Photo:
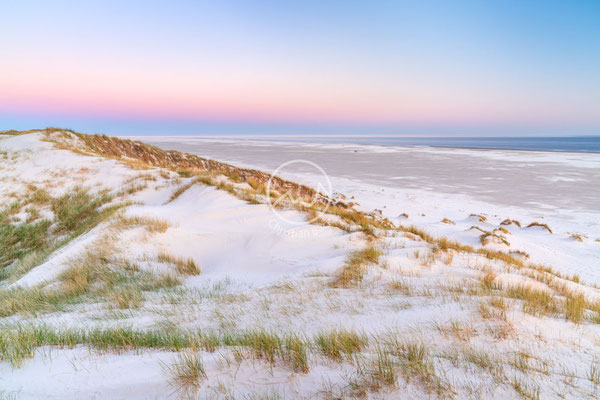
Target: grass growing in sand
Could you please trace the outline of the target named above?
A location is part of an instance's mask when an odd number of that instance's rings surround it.
[[[167,367],[170,378],[170,384],[183,394],[190,396],[201,386],[201,381],[207,377],[201,355],[193,352],[183,352],[177,356],[176,362]]]
[[[192,181],[187,184],[182,185],[172,193],[172,194],[169,198],[164,204],[168,204],[174,201],[194,185],[197,181],[197,179],[193,179]]]
[[[354,332],[345,330],[337,330],[320,334],[315,337],[315,343],[319,351],[324,355],[338,362],[342,361],[343,357],[351,358],[352,354],[359,352],[367,345],[368,341],[365,336],[361,336]]]
[[[261,292],[260,312],[249,323],[243,313],[258,303],[253,291],[223,297],[198,291],[193,300],[183,288],[155,293],[151,291],[180,285],[181,275],[198,275],[201,268],[192,260],[164,253],[144,259],[151,265],[157,261],[173,267],[177,274],[162,275],[149,271],[146,265],[120,259],[108,249],[96,249],[73,261],[52,285],[0,292],[0,313],[5,316],[37,315],[54,311],[73,311],[83,304],[93,303],[122,315],[160,315],[160,320],[151,328],[136,330],[130,327],[75,329],[23,326],[0,326],[0,359],[18,366],[41,346],[71,347],[81,345],[105,351],[152,349],[182,351],[168,369],[172,384],[183,392],[192,393],[219,378],[214,373],[214,358],[230,361],[237,370],[251,364],[252,368],[284,368],[293,379],[302,379],[300,375],[333,368],[342,369],[347,385],[322,391],[337,399],[355,396],[375,397],[408,389],[422,397],[485,397],[500,387],[503,395],[538,396],[537,383],[555,382],[559,372],[537,366],[535,356],[505,355],[502,349],[514,345],[510,342],[521,333],[511,319],[522,311],[534,316],[552,317],[566,325],[600,322],[600,306],[592,303],[576,290],[580,279],[563,277],[546,267],[528,264],[524,255],[471,247],[445,237],[436,237],[415,226],[396,226],[374,215],[335,205],[325,213],[321,203],[311,206],[299,203],[290,206],[320,218],[316,223],[338,227],[348,232],[363,232],[369,240],[367,247],[350,255],[330,283],[323,275],[309,279],[318,290],[305,290],[300,281],[274,288],[277,294]],[[296,320],[321,322],[319,314],[331,310],[342,321],[370,317],[372,311],[391,310],[416,314],[434,309],[444,310],[460,308],[460,313],[438,324],[438,330],[427,330],[424,324],[408,327],[400,333],[366,335],[341,327],[334,330],[284,333]],[[162,151],[158,154],[184,176],[215,186],[251,203],[264,201],[264,183],[259,174],[250,176],[243,170],[219,171],[201,171],[198,164],[188,165],[177,154]],[[150,233],[166,232],[170,226],[166,221],[145,217],[127,217],[119,215],[111,226],[121,229],[144,225]],[[76,218],[64,211],[55,226],[60,235],[66,236],[82,228]],[[24,271],[44,260],[44,252],[34,246],[32,250],[16,257]],[[480,385],[472,391],[457,391],[454,368],[459,368]],[[94,210],[86,210],[79,194],[67,198],[85,218],[94,218]],[[36,188],[31,190],[37,198],[29,204],[44,204],[54,208],[54,200]],[[534,280],[531,285],[507,286],[506,274]],[[369,265],[380,263],[382,249],[389,250],[388,269],[375,268],[367,275]],[[440,271],[450,282],[431,282],[428,277]],[[41,223],[43,214],[31,212],[28,224]],[[207,326],[218,320],[210,330],[181,329],[177,326]],[[6,214],[9,220],[25,205],[15,204]],[[408,255],[417,250],[422,257],[399,259],[403,248]],[[206,305],[213,300],[216,317],[207,317]],[[508,234],[509,230],[500,226],[487,236]],[[600,381],[592,363],[589,381]],[[152,149],[145,149],[147,157],[139,163],[152,162]],[[390,247],[385,238],[397,238],[398,248]],[[201,350],[220,353],[214,357],[201,357]],[[235,301],[239,297],[248,297],[248,304]],[[290,302],[284,312],[279,300]],[[197,325],[197,320],[206,321],[207,325]],[[521,225],[515,221],[501,225]],[[295,300],[283,299],[286,293]],[[170,179],[175,173],[164,174]]]
[[[42,284],[28,288],[0,289],[0,316],[8,316],[16,314],[30,314],[54,312],[64,309],[69,306],[94,300],[108,300],[114,302],[118,308],[136,307],[143,299],[143,292],[173,287],[181,283],[175,276],[142,271],[133,264],[113,257],[110,243],[102,243],[101,245],[70,261],[66,269],[57,277],[58,285],[46,288]]]
[[[8,216],[11,212],[11,207],[20,209],[20,205],[10,207],[0,212],[0,280],[14,281],[45,260],[52,252],[106,220],[126,204],[122,203],[111,205],[107,205],[113,198],[107,194],[92,195],[85,188],[77,187],[72,191],[57,198],[51,198],[45,195],[39,195],[40,190],[35,190],[27,202],[42,202],[50,206],[55,216],[53,221],[45,219],[33,222],[13,223]]]
[[[159,262],[167,263],[173,265],[180,274],[189,275],[198,275],[201,273],[201,269],[193,259],[189,258],[177,257],[165,252],[159,253],[157,258]]]
[[[366,272],[366,265],[370,264],[377,264],[382,253],[372,245],[362,250],[351,254],[335,279],[332,283],[332,287],[346,288],[351,287],[355,287],[361,283]]]
[[[549,232],[551,234],[553,233],[549,226],[546,224],[540,223],[536,221],[534,222],[533,222],[528,225],[527,224],[527,228],[535,227],[539,227],[543,228]]]

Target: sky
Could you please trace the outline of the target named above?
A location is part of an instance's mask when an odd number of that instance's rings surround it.
[[[0,0],[0,129],[25,129],[57,126],[85,132],[121,135],[168,134],[179,135],[202,134],[328,134],[438,136],[527,136],[600,135],[600,1],[507,0],[499,1],[384,1],[323,0],[285,1],[54,1]]]

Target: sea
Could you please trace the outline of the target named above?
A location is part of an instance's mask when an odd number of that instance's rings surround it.
[[[267,140],[326,143],[340,143],[387,146],[402,146],[406,147],[419,146],[454,148],[519,150],[569,152],[600,153],[600,136],[556,137],[411,137],[389,136],[367,136],[335,135],[321,136],[317,135],[303,136],[298,135],[290,136],[282,136],[270,137],[251,138],[255,140]]]

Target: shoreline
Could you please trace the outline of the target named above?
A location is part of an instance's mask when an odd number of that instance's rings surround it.
[[[367,147],[375,146],[390,149],[435,149],[493,151],[509,151],[533,153],[540,153],[579,154],[600,154],[600,149],[589,150],[557,149],[549,149],[539,148],[535,149],[519,147],[489,147],[473,145],[469,145],[423,144],[384,144],[375,142],[369,143],[365,142],[339,141],[302,140],[298,136],[288,140],[286,136],[268,137],[255,136],[237,137],[228,137],[224,135],[218,136],[204,136],[200,135],[188,136],[184,135],[180,136],[160,135],[114,135],[127,139],[144,141],[150,139],[150,140],[167,139],[167,141],[174,140],[195,140],[217,142],[233,142],[250,143],[254,141],[264,143],[277,143],[312,145],[366,146]],[[447,140],[460,139],[472,139],[467,137],[453,138],[434,137],[428,138],[404,137],[396,139],[414,139],[418,140],[437,139]],[[530,137],[521,139],[571,139],[576,137]],[[471,138],[476,140],[497,139],[496,138]],[[590,136],[589,138],[595,138],[600,142],[600,136]],[[325,137],[323,136],[307,136],[316,139]],[[390,140],[396,137],[389,137]],[[587,138],[589,137],[577,137],[578,138]]]

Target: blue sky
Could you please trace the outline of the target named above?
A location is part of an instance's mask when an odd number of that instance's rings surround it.
[[[443,136],[587,135],[600,133],[600,1],[376,1],[304,1],[300,2],[252,1],[187,2],[125,1],[79,2],[4,1],[0,5],[0,124],[0,129],[58,126],[89,132],[116,134],[387,134]]]

